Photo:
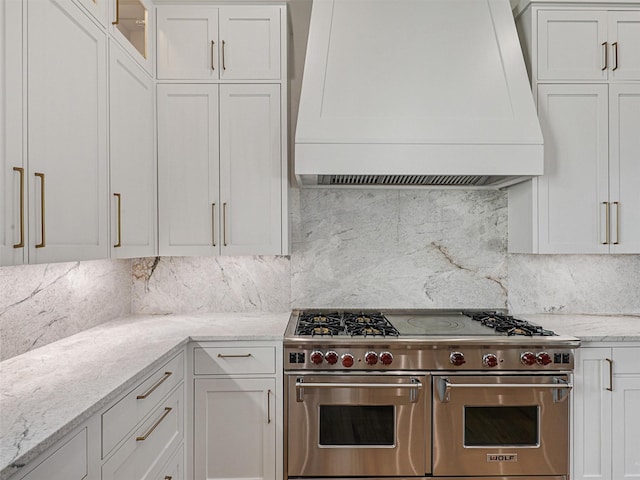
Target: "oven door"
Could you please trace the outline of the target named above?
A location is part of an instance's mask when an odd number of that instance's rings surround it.
[[[354,476],[423,476],[430,471],[430,418],[427,413],[430,409],[430,385],[428,375],[396,375],[392,374],[352,375],[288,374],[287,378],[288,386],[287,402],[288,422],[287,429],[288,477],[305,476],[347,477]]]
[[[434,387],[433,392],[433,476],[530,475],[569,475],[569,403],[568,398],[571,387],[569,375],[535,376],[502,375],[454,376],[433,376]]]

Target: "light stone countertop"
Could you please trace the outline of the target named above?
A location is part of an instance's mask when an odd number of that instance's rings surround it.
[[[282,340],[290,312],[277,313],[239,313],[155,315],[131,316],[112,321],[10,359],[0,363],[0,480],[7,480],[22,465],[27,464],[66,434],[120,396],[186,345],[187,341]],[[536,323],[559,334],[576,336],[584,342],[640,342],[640,315],[613,315],[523,314],[516,316]]]
[[[123,394],[186,345],[187,341],[282,340],[290,312],[278,313],[233,313],[130,316],[109,322],[7,360],[0,362],[0,480],[5,480],[69,432]]]

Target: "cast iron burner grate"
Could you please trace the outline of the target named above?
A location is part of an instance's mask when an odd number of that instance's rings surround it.
[[[337,312],[330,313],[316,312],[302,312],[299,316],[295,334],[303,336],[329,336],[340,335],[363,336],[400,336],[397,330],[382,313],[361,313],[345,312],[341,313]]]
[[[512,316],[495,312],[473,312],[469,313],[465,312],[466,315],[486,326],[492,328],[497,332],[501,333],[505,333],[510,336],[514,335],[533,336],[555,336],[554,331],[546,330],[540,326],[532,324],[525,320],[516,319]]]
[[[296,335],[317,336],[330,336],[337,335],[344,332],[344,326],[342,322],[342,316],[337,312],[327,314],[319,312],[317,313],[305,313],[300,313],[296,330]]]
[[[355,336],[400,336],[397,330],[382,313],[368,313],[370,314],[344,312],[344,324],[348,335]]]

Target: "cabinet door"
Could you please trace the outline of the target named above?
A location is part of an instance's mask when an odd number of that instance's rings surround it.
[[[61,0],[27,1],[28,39],[28,114],[30,235],[29,259],[31,263],[107,258],[108,254],[107,86],[106,34],[72,2]]]
[[[281,160],[280,85],[220,85],[220,187],[222,207],[222,252],[231,255],[254,254],[281,254],[281,204],[283,181]]]
[[[101,25],[106,25],[108,21],[107,17],[108,13],[108,3],[117,1],[115,0],[77,0],[79,4],[83,6],[88,12],[98,20]]]
[[[164,6],[157,9],[157,79],[218,79],[221,66],[218,41],[218,9],[214,7],[174,7]]]
[[[62,445],[57,448],[43,461],[20,480],[82,480],[87,478],[87,474],[89,469],[87,457],[88,449],[88,439],[87,428],[83,428],[76,434]]]
[[[112,201],[112,258],[123,258],[156,256],[156,178],[154,112],[154,91],[152,79],[111,40],[110,45],[110,166]]]
[[[611,227],[611,253],[640,253],[640,114],[640,84],[611,84],[609,88],[610,94],[610,171]]]
[[[608,28],[609,36],[609,40],[612,46],[612,52],[611,71],[610,78],[617,80],[640,80],[640,12],[620,11],[618,12],[609,12],[609,24]]]
[[[194,472],[194,480],[232,479],[275,480],[276,442],[276,399],[275,379],[195,379]]]
[[[220,203],[218,199],[219,186],[218,85],[184,85],[164,84],[157,87],[158,121],[159,246],[159,255],[216,255],[219,251],[219,230]]]
[[[640,477],[640,376],[629,376],[619,377],[614,377],[612,429],[614,433],[612,446],[613,480],[625,480]],[[637,362],[635,371],[638,371]]]
[[[26,189],[26,165],[23,153],[23,139],[22,130],[23,126],[22,89],[22,2],[18,0],[5,0],[0,5],[0,65],[4,66],[0,71],[0,266],[21,264],[27,262]]]
[[[150,75],[154,72],[152,66],[154,54],[152,38],[154,17],[153,7],[149,0],[111,0],[109,17],[113,19],[110,23],[110,34]]]
[[[241,6],[237,7],[221,7],[219,14],[219,36],[221,47],[221,79],[267,80],[280,78],[280,7],[274,6]]]
[[[538,112],[545,141],[545,175],[539,178],[539,253],[608,253],[609,247],[606,243],[606,203],[608,199],[608,92],[606,85],[538,85]]]
[[[612,397],[611,392],[607,390],[611,384],[608,359],[612,361],[611,348],[581,348],[576,351],[576,363],[574,377],[573,399],[574,403],[573,421],[573,478],[580,480],[588,478],[595,480],[599,479],[606,480],[610,478],[612,465],[611,456],[611,443],[612,439],[611,430]]]
[[[549,11],[543,10],[538,12],[537,75],[539,81],[552,80],[605,80],[608,76],[608,67],[611,60],[608,50],[607,27],[607,11]]]

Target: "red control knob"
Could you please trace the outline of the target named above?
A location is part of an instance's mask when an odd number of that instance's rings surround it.
[[[365,362],[369,365],[373,365],[377,364],[378,360],[378,356],[376,352],[370,351],[365,354]]]
[[[543,366],[545,366],[551,363],[552,363],[552,359],[550,355],[546,352],[539,352],[536,358],[537,363]]]
[[[531,366],[535,364],[536,362],[536,355],[531,352],[523,352],[520,357],[520,361],[523,365],[527,366]]]
[[[342,365],[347,368],[352,367],[354,363],[354,358],[351,354],[347,353],[342,355],[341,359],[342,361]]]
[[[498,362],[497,356],[494,354],[488,353],[490,354],[485,354],[482,361],[484,366],[492,368],[493,367],[497,366]]]
[[[337,363],[338,359],[338,354],[334,351],[330,351],[325,354],[325,360],[326,360],[328,364],[333,365]]]
[[[379,357],[380,361],[383,365],[390,365],[393,361],[393,356],[390,352],[386,351],[381,353]]]
[[[450,355],[450,363],[456,366],[460,366],[466,363],[463,353],[459,352],[452,352]]]
[[[313,351],[310,356],[310,359],[313,364],[318,365],[322,363],[324,359],[324,355],[322,352],[318,351]]]

